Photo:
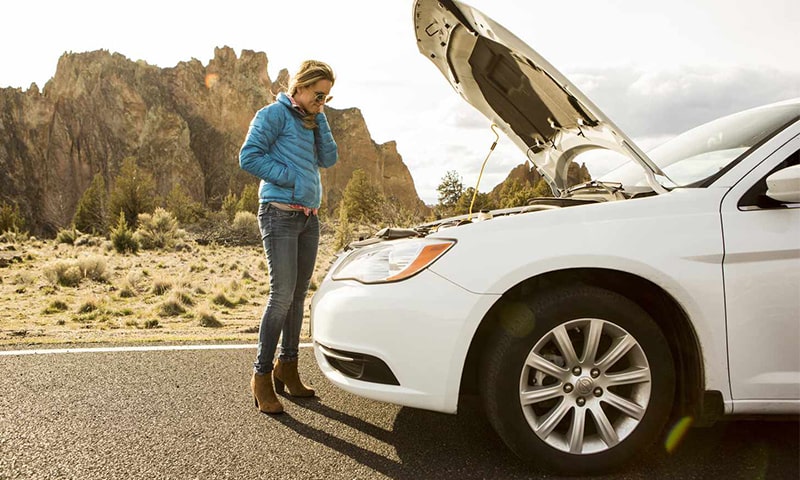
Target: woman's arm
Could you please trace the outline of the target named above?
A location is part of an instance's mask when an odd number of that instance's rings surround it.
[[[314,130],[315,139],[315,144],[317,152],[318,164],[320,167],[327,168],[332,166],[338,161],[338,147],[331,132],[330,127],[325,114],[321,112],[316,117],[318,128]]]
[[[265,181],[284,187],[293,187],[295,182],[295,173],[288,166],[271,154],[272,148],[285,125],[285,118],[280,110],[282,106],[273,109],[268,106],[258,111],[251,122],[246,138],[239,152],[239,164],[242,169]]]

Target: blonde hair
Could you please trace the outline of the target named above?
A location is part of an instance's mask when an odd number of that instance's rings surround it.
[[[290,79],[288,87],[288,93],[293,96],[297,93],[298,88],[307,87],[321,80],[329,80],[332,84],[335,83],[335,75],[331,67],[324,62],[313,60],[307,60],[302,62],[298,71]]]
[[[299,88],[310,86],[321,80],[327,80],[334,84],[335,82],[335,75],[333,69],[327,64],[323,62],[315,60],[306,60],[301,63],[299,70],[291,77],[288,86],[288,94],[293,97]],[[303,119],[304,128],[313,129],[317,127],[316,119],[314,114],[308,114]]]

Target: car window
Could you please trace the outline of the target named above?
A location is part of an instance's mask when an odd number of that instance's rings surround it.
[[[752,210],[774,208],[786,208],[786,205],[767,196],[767,185],[766,180],[769,175],[789,166],[798,165],[800,162],[800,151],[796,151],[788,157],[760,179],[742,196],[737,205],[740,210]]]
[[[800,110],[797,105],[787,105],[783,104],[739,113],[718,119],[688,131],[651,150],[647,154],[677,186],[704,186],[702,182],[713,179],[732,166],[753,148],[800,118]],[[641,168],[633,162],[629,162],[602,176],[602,181],[619,182],[626,186],[642,186],[647,185]]]

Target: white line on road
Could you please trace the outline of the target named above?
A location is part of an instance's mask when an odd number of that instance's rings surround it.
[[[183,345],[137,346],[113,347],[77,348],[49,349],[17,350],[0,351],[0,356],[40,355],[51,354],[80,353],[134,352],[163,351],[194,350],[214,350],[237,349],[253,349],[258,346],[254,344],[238,345]],[[299,348],[309,348],[314,345],[311,343],[301,343]]]

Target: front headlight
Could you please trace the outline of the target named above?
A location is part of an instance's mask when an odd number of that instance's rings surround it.
[[[350,255],[341,262],[332,273],[332,280],[352,279],[364,283],[380,283],[397,281],[405,279],[425,269],[455,244],[455,240],[443,239],[415,239],[385,242],[361,248]]]

